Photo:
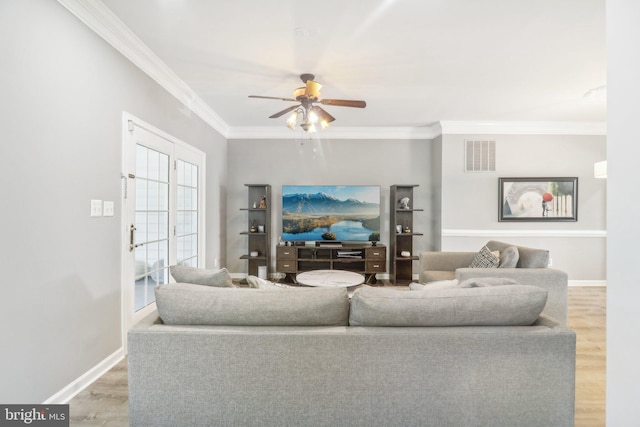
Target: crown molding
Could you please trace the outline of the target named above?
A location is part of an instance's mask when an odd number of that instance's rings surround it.
[[[58,0],[58,2],[111,45],[188,108],[226,138],[229,133],[229,126],[181,79],[161,60],[121,21],[99,0],[88,1],[84,0]]]
[[[433,139],[441,135],[476,134],[534,135],[606,135],[606,123],[598,122],[483,122],[461,121],[440,121],[427,126],[417,127],[333,127],[315,134],[308,135],[300,130],[292,131],[284,126],[258,127],[232,127],[228,135],[228,139],[300,139],[309,136],[313,139]]]
[[[606,123],[602,122],[553,122],[495,121],[491,122],[471,121],[441,121],[442,134],[505,134],[528,135],[607,135]]]
[[[440,135],[439,124],[422,127],[334,127],[312,134],[308,134],[299,129],[293,131],[287,128],[283,122],[280,126],[258,127],[231,127],[228,135],[228,139],[317,139],[321,140],[338,139],[348,139],[352,140],[363,139],[369,140],[374,139],[432,139]]]

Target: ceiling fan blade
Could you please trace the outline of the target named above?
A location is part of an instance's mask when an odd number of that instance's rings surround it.
[[[280,117],[285,114],[298,108],[300,106],[298,105],[294,105],[283,110],[268,117],[271,118],[276,118]]]
[[[296,99],[288,98],[277,97],[263,96],[249,95],[248,97],[252,98],[269,99],[279,100],[286,101],[291,101],[295,102],[297,101]]]
[[[306,83],[305,94],[309,98],[316,98],[316,99],[320,97],[320,89],[322,88],[322,84],[319,83],[312,80],[307,80]]]
[[[359,100],[348,100],[328,99],[322,99],[324,100],[316,101],[324,105],[341,106],[347,107],[364,108],[366,107],[366,102]]]
[[[318,106],[313,106],[312,109],[318,116],[320,119],[325,121],[328,123],[332,122],[336,119],[332,116],[325,110]]]

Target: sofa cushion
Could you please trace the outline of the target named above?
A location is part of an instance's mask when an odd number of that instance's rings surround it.
[[[349,302],[346,288],[259,289],[241,288],[223,288],[182,283],[171,284],[156,286],[155,291],[157,308],[160,317],[165,324],[178,325],[216,325],[247,326],[331,326],[348,324]]]
[[[226,268],[215,270],[204,269],[181,265],[170,266],[170,273],[176,282],[181,283],[187,283],[219,287],[235,287],[229,274]]]
[[[547,298],[547,290],[528,285],[520,285],[489,287],[479,287],[415,292],[385,288],[375,288],[366,285],[356,290],[352,298],[349,324],[356,326],[520,326],[531,325],[541,313]]]
[[[516,268],[519,258],[519,252],[517,246],[510,246],[499,252],[500,254],[499,258],[500,260],[498,268]]]
[[[544,268],[548,267],[549,261],[549,250],[530,248],[521,246],[517,246],[519,255],[519,258],[516,267],[519,268]],[[491,250],[496,250],[503,251],[508,247],[513,246],[512,244],[496,241],[490,241],[485,245]]]
[[[439,281],[447,280],[451,280],[455,279],[455,271],[447,271],[429,270],[425,270],[420,273],[420,277],[421,281],[425,283]]]
[[[481,277],[477,278],[471,278],[464,280],[459,283],[458,287],[462,288],[481,287],[495,286],[516,285],[520,283],[510,278],[496,277]]]
[[[456,278],[452,280],[443,280],[430,282],[422,284],[418,283],[409,283],[409,290],[432,290],[449,289],[457,287],[459,282]]]
[[[483,246],[483,247],[478,253],[469,266],[471,268],[493,268],[498,267],[499,263],[499,259],[487,246]]]

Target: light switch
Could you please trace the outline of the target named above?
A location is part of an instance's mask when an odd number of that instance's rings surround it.
[[[110,217],[114,216],[114,202],[112,201],[104,201],[103,204],[103,215],[106,217]]]
[[[102,204],[102,200],[91,200],[91,217],[101,217],[102,215],[103,208]]]

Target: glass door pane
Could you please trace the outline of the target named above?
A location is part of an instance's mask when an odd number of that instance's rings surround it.
[[[159,284],[167,284],[169,279],[169,171],[169,156],[165,154],[139,144],[136,147],[136,169],[135,250],[135,312],[155,301],[154,287]]]
[[[196,267],[198,266],[198,241],[199,237],[198,222],[198,166],[183,160],[177,160],[176,165],[177,216],[176,223],[177,263],[181,265],[186,265]]]

